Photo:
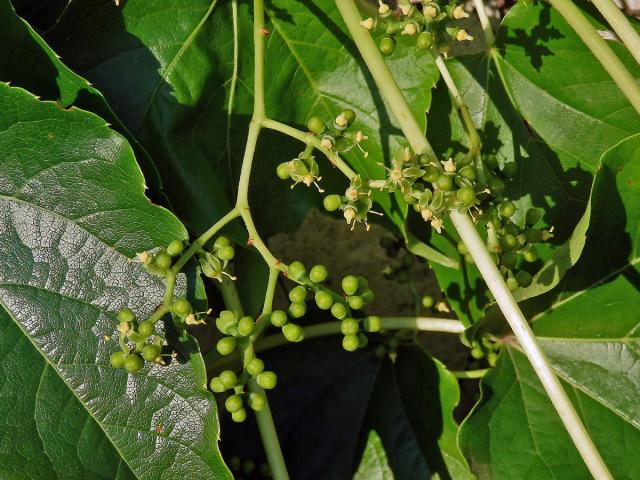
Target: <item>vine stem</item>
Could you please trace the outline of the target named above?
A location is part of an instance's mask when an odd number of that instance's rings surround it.
[[[478,15],[485,38],[488,49],[493,45],[495,41],[495,37],[492,26],[490,20],[487,15],[485,6],[483,0],[474,0],[474,5]]]
[[[381,317],[381,328],[384,330],[412,330],[457,334],[464,333],[465,327],[459,320],[431,317]],[[325,336],[341,334],[340,327],[341,322],[336,321],[334,322],[327,322],[303,327],[304,335],[304,340]],[[289,343],[282,334],[274,334],[266,337],[255,343],[254,347],[256,353],[289,344]],[[207,370],[214,370],[222,367],[238,359],[237,357],[229,356],[221,357],[216,353],[215,361],[211,364],[207,364]],[[209,359],[209,355],[206,355],[205,362]]]
[[[565,20],[578,35],[587,46],[609,74],[620,89],[630,102],[636,111],[640,114],[640,87],[634,78],[621,61],[589,21],[579,8],[574,5],[571,0],[548,0],[551,5],[563,16]]]
[[[592,441],[582,421],[581,421],[540,345],[520,309],[509,290],[469,216],[453,209],[449,214],[454,225],[464,242],[476,265],[515,335],[532,365],[550,399],[589,470],[595,479],[612,479],[611,474]]]
[[[639,64],[640,62],[640,36],[630,23],[627,17],[617,6],[612,0],[591,0],[594,5],[607,21],[611,27],[628,49]]]
[[[610,473],[558,379],[532,331],[500,274],[468,214],[451,210],[450,217],[461,238],[467,247],[484,279],[509,323],[549,396],[561,419],[589,470],[596,480],[612,479]],[[391,76],[391,81],[382,72],[390,73],[368,30],[360,25],[361,17],[354,0],[335,0],[338,8],[359,50],[377,83],[379,90],[389,103],[402,102],[406,107],[400,111],[408,110],[405,99]],[[419,125],[412,116],[395,117],[414,149],[424,144],[424,140],[414,144],[415,139],[413,134]],[[570,4],[570,0],[549,0],[553,3]],[[604,47],[613,55],[606,43]],[[598,39],[605,43],[593,29]],[[622,70],[630,76],[623,65]],[[411,137],[406,132],[412,132]]]

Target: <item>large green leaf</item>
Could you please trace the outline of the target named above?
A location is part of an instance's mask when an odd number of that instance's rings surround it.
[[[175,209],[198,232],[220,217],[232,205],[253,101],[252,20],[248,2],[220,2],[208,0],[193,0],[179,4],[129,0],[119,8],[96,0],[73,2],[47,36],[68,63],[96,84],[128,127],[136,133],[158,164]],[[277,0],[267,4],[269,35],[266,48],[266,103],[269,116],[302,127],[313,113],[330,122],[345,107],[353,108],[359,116],[355,126],[371,138],[363,145],[371,152],[367,161],[355,150],[348,158],[359,171],[381,176],[380,163],[399,145],[399,131],[394,125],[342,23],[333,2]],[[318,193],[299,187],[287,195],[289,186],[274,177],[274,166],[300,152],[303,146],[279,134],[265,132],[260,144],[251,189],[258,225],[264,234],[295,228],[311,206],[320,204]],[[438,75],[429,55],[415,56],[415,49],[400,49],[388,59],[421,123],[430,101],[430,90]],[[342,190],[346,183],[325,162],[322,166],[325,188]],[[379,196],[382,206],[400,222],[389,197]],[[234,40],[238,55],[234,57]]]
[[[518,109],[535,131],[567,163],[573,161],[576,168],[592,173],[602,153],[615,144],[640,129],[640,117],[596,58],[560,14],[545,3],[519,4],[504,18],[498,37],[497,64],[510,95]],[[608,41],[609,45],[636,78],[640,78],[640,67],[625,47],[617,41]],[[598,30],[607,30],[607,24],[587,11],[588,16]]]
[[[538,300],[534,306],[545,305],[533,318],[533,328],[552,362],[615,478],[637,478],[637,469],[632,457],[640,446],[640,410],[636,401],[640,382],[640,372],[637,367],[640,353],[640,322],[635,312],[640,311],[640,249],[639,245],[640,205],[640,136],[636,135],[622,142],[605,153],[595,179],[591,201],[591,218],[582,257],[566,275],[558,288]],[[548,478],[587,478],[587,473],[526,358],[515,347],[506,347],[506,352],[496,372],[487,378],[483,385],[483,401],[463,426],[461,432],[462,445],[473,467],[482,478],[520,478],[526,475]],[[530,418],[524,430],[520,418]]]
[[[164,289],[162,282],[128,259],[136,252],[162,245],[175,238],[187,239],[184,227],[167,211],[152,205],[144,196],[144,181],[126,139],[109,129],[101,118],[74,108],[66,110],[50,102],[41,102],[26,91],[0,84],[0,149],[3,153],[0,167],[0,354],[4,362],[0,374],[0,470],[5,478],[158,478],[162,477],[225,478],[229,476],[217,450],[218,426],[213,398],[205,389],[206,378],[202,358],[193,347],[187,360],[172,361],[168,366],[148,366],[133,376],[109,366],[109,354],[119,347],[113,337],[117,311],[127,305],[142,317],[153,312],[162,301]],[[181,279],[180,292],[186,287]]]
[[[161,186],[158,172],[147,153],[115,115],[100,92],[84,79],[77,75],[64,65],[58,56],[32,28],[29,24],[17,16],[9,0],[0,0],[0,23],[3,27],[0,31],[0,41],[6,48],[0,59],[0,80],[28,90],[44,100],[54,100],[64,107],[76,106],[97,114],[113,124],[115,128],[127,138],[132,145],[154,194],[160,194]],[[42,19],[46,11],[59,9],[60,5],[45,5],[45,1],[34,5],[22,5],[25,11],[30,13],[35,18]]]

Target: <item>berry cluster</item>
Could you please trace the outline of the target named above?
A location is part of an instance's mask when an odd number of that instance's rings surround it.
[[[165,248],[159,249],[156,253],[146,252],[137,253],[137,258],[143,265],[148,272],[161,277],[165,277],[172,265],[174,257],[181,255],[184,249],[183,241],[175,239]]]
[[[210,252],[204,250],[198,251],[198,260],[202,273],[209,278],[216,279],[222,283],[223,275],[235,280],[235,278],[224,270],[227,268],[228,262],[234,258],[235,252],[230,240],[224,236],[219,236],[215,241]]]
[[[395,48],[397,35],[415,37],[416,46],[420,49],[426,50],[436,45],[440,52],[446,53],[451,42],[470,41],[474,38],[458,25],[458,21],[469,16],[465,11],[463,5],[459,5],[455,2],[449,3],[427,0],[399,0],[396,8],[392,9],[388,3],[378,0],[378,14],[376,18],[368,18],[362,21],[361,25],[369,30],[376,30],[385,33],[379,43],[379,50],[386,55],[391,54]]]
[[[369,185],[370,182],[357,174],[351,181],[343,196],[335,194],[329,195],[324,198],[323,203],[326,210],[332,212],[340,209],[348,225],[351,225],[353,230],[357,222],[363,222],[367,230],[371,229],[366,219],[369,213],[373,213],[379,215],[383,214],[371,210],[373,202]]]
[[[320,146],[326,150],[341,153],[347,152],[357,146],[363,153],[365,158],[369,155],[361,147],[360,143],[368,138],[360,131],[353,132],[348,130],[355,120],[356,114],[352,109],[346,109],[335,118],[332,125],[327,126],[319,117],[311,117],[307,123],[308,130],[321,139]],[[319,191],[323,192],[317,182],[321,180],[319,173],[319,168],[314,156],[312,155],[313,147],[309,146],[295,158],[287,162],[280,163],[277,167],[277,176],[284,180],[293,179],[292,189],[300,182],[308,186],[315,185]]]
[[[243,422],[246,418],[247,413],[244,407],[245,401],[253,411],[259,411],[264,408],[266,401],[264,396],[256,392],[246,393],[245,389],[246,383],[250,380],[254,381],[264,389],[273,389],[278,381],[275,372],[265,371],[264,361],[258,358],[249,349],[244,358],[245,366],[239,376],[233,370],[225,370],[211,380],[210,387],[213,392],[220,393],[230,390],[234,390],[232,394],[225,399],[225,409],[231,413],[232,419],[236,422]],[[222,355],[229,355],[239,346],[245,346],[254,332],[256,323],[252,317],[248,316],[239,317],[235,312],[228,310],[223,310],[215,321],[216,326],[225,336],[217,342],[216,349]]]
[[[472,357],[477,360],[485,358],[491,367],[495,366],[501,346],[501,342],[496,342],[487,337],[482,337],[480,342],[477,341],[473,341],[471,350],[470,352]]]

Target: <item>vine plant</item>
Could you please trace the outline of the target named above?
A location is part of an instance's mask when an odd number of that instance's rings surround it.
[[[122,450],[135,441],[124,432],[155,433],[145,441],[177,444],[164,450],[141,441],[148,456],[155,452],[177,458],[167,468],[170,478],[229,475],[217,452],[217,422],[207,415],[213,404],[200,383],[216,394],[233,422],[242,423],[253,410],[268,463],[265,473],[279,480],[290,477],[266,391],[278,388],[278,372],[269,370],[262,352],[324,336],[342,335],[342,348],[348,352],[371,352],[395,362],[406,331],[442,332],[459,335],[475,359],[486,358],[489,367],[452,373],[459,379],[483,378],[483,397],[459,433],[466,460],[453,448],[457,469],[445,460],[451,478],[525,476],[508,458],[504,468],[464,435],[491,404],[490,388],[506,367],[506,355],[526,355],[526,368],[532,368],[542,389],[555,412],[543,420],[562,424],[591,476],[597,479],[610,479],[614,468],[628,476],[626,466],[611,465],[611,444],[600,439],[594,442],[592,420],[575,389],[581,384],[571,366],[583,364],[537,337],[518,302],[538,316],[552,310],[543,302],[581,275],[579,257],[590,259],[588,235],[595,237],[612,190],[602,172],[632,172],[617,193],[628,217],[636,219],[632,203],[638,167],[621,158],[638,156],[637,137],[630,135],[620,143],[602,141],[589,202],[578,224],[562,234],[562,245],[554,244],[556,230],[543,220],[544,210],[516,200],[510,187],[516,177],[525,182],[522,165],[487,152],[487,127],[478,122],[466,91],[473,82],[449,56],[477,41],[466,23],[470,15],[462,4],[425,1],[372,2],[334,1],[339,13],[373,86],[403,134],[388,159],[368,154],[370,139],[360,126],[360,114],[346,102],[336,116],[309,115],[302,129],[270,117],[266,101],[267,43],[272,37],[263,0],[252,0],[253,99],[234,202],[211,226],[189,243],[183,227],[166,211],[142,201],[140,173],[126,165],[132,198],[141,217],[115,232],[94,217],[120,208],[116,169],[100,171],[117,179],[109,186],[118,203],[104,201],[93,211],[85,203],[96,190],[90,170],[70,173],[80,184],[81,201],[68,210],[32,192],[29,183],[52,167],[43,155],[32,167],[21,152],[29,131],[8,140],[18,154],[7,161],[2,201],[3,251],[16,260],[7,266],[7,292],[0,289],[3,322],[13,321],[44,359],[35,404],[48,368],[53,368],[76,401],[83,405],[127,464],[123,478],[160,478],[162,474]],[[330,287],[328,268],[320,264],[308,268],[301,261],[277,258],[258,231],[255,212],[249,198],[258,156],[258,144],[265,131],[279,132],[302,144],[301,152],[293,159],[278,162],[274,174],[293,188],[311,187],[304,195],[322,194],[326,212],[339,212],[350,229],[369,229],[384,213],[375,210],[382,197],[415,213],[421,234],[411,234],[407,212],[398,226],[410,268],[415,254],[427,260],[434,269],[478,272],[489,292],[484,319],[420,316],[421,309],[449,312],[449,307],[428,295],[421,298],[417,317],[386,317],[361,313],[375,305],[376,295],[363,275],[350,274],[342,278],[337,291]],[[432,145],[401,84],[398,74],[386,61],[399,51],[430,58],[448,91],[454,119],[464,137],[446,152]],[[640,113],[640,88],[625,56],[616,54],[593,26],[597,18],[567,0],[549,0],[553,7],[566,21],[617,86],[625,107]],[[21,89],[2,84],[9,128],[33,121],[49,121],[46,135],[32,137],[53,142],[65,133],[54,125],[75,114],[70,124],[96,130],[96,140],[124,141],[93,114],[44,102]],[[24,288],[60,294],[58,310],[43,310],[71,340],[82,341],[86,326],[66,327],[65,315],[80,303],[109,321],[95,320],[97,362],[70,360],[56,351],[46,333],[53,328],[29,319],[43,317],[37,296]],[[242,283],[234,228],[239,219],[247,233],[246,249],[257,251],[267,269],[261,312],[254,318],[243,304],[235,282]],[[97,240],[105,259],[115,250],[106,270],[126,273],[115,279],[104,273],[104,292],[75,281],[75,273],[55,273],[60,261],[84,272],[90,266],[75,257],[83,248],[75,239],[88,235]],[[155,388],[159,404],[169,400],[164,387],[184,403],[165,412],[162,407],[128,425],[114,400],[133,396],[139,377],[146,388]],[[495,62],[487,71],[512,87],[511,96],[517,98],[517,79],[510,73],[481,0],[475,4],[486,49],[482,62]],[[66,80],[92,88],[60,63],[57,56],[7,3],[0,12],[12,22],[9,35],[35,40],[37,51],[49,56]],[[594,2],[635,59],[640,48],[637,27],[606,0]],[[96,89],[91,110],[107,118],[130,140],[142,164],[152,150],[152,143],[136,143],[145,135],[120,122]],[[237,89],[241,54],[238,0],[230,1],[234,67],[228,109],[232,111]],[[93,404],[90,390],[101,382],[89,371],[78,371],[74,365],[99,365],[98,375],[127,381],[128,392],[102,395]],[[187,329],[206,323],[216,324],[216,347],[205,355],[206,367]],[[57,15],[50,42],[74,35],[68,19],[88,12],[72,5]],[[214,281],[225,306],[214,311],[202,306],[201,275]],[[634,246],[629,256],[575,296],[604,284],[638,263]],[[45,426],[40,434],[49,462],[62,479],[73,462],[51,454]],[[638,428],[637,414],[626,400],[603,400],[619,416]],[[40,283],[37,266],[25,273],[19,263],[35,265],[41,247],[53,280]],[[303,326],[311,298],[319,311],[328,312],[337,320]],[[126,241],[130,234],[141,236],[149,215],[161,219],[152,241]],[[295,285],[287,291],[288,309],[273,309],[280,277]],[[337,181],[323,182],[324,173],[336,169],[346,180],[345,194],[328,191]],[[213,1],[188,42],[193,41],[218,3]],[[37,231],[49,232],[59,243],[42,246]],[[380,446],[372,436],[366,440],[364,457]],[[636,326],[631,327],[620,344],[634,344]],[[371,474],[363,459],[355,475],[362,479]],[[584,391],[601,393],[603,380],[595,387],[585,380]],[[23,470],[13,465],[8,478],[22,478]],[[559,308],[574,297],[566,294],[552,305]],[[385,237],[382,242],[388,251],[396,248],[396,242]],[[368,338],[386,339],[373,351]],[[0,72],[11,77],[9,56]],[[244,462],[244,474],[254,474],[254,465]],[[186,42],[172,61],[178,61],[189,46]],[[197,379],[187,385],[169,376]],[[45,22],[37,8],[27,15]],[[549,473],[553,478],[561,461],[555,460]],[[8,439],[11,429],[3,423],[1,433]],[[15,77],[18,86],[29,87],[28,81]],[[543,462],[554,454],[537,451]],[[236,470],[240,468],[236,457],[227,463]],[[454,250],[443,248],[443,239],[455,246]],[[451,373],[438,364],[437,369],[445,377]],[[84,147],[82,133],[72,139]],[[29,246],[31,257],[15,244]],[[527,418],[533,431],[539,419]],[[270,329],[280,329],[279,333],[263,336]],[[180,454],[194,463],[180,463]],[[287,14],[274,7],[274,16]],[[102,156],[98,146],[90,154]],[[128,149],[121,156],[134,158]],[[227,142],[232,142],[228,123]]]

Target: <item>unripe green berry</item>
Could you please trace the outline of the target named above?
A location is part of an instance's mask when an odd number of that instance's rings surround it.
[[[180,316],[180,317],[184,317],[191,313],[192,313],[192,307],[190,303],[187,299],[181,298],[176,300],[173,304],[173,312]]]
[[[280,327],[284,326],[287,322],[288,319],[287,315],[284,311],[280,310],[277,310],[272,312],[270,317],[271,323],[273,326]]]
[[[317,283],[321,283],[325,281],[328,275],[328,271],[324,265],[315,265],[309,273],[309,277],[313,282]]]
[[[429,32],[424,31],[418,34],[416,41],[416,45],[419,49],[426,50],[432,47],[434,42],[433,35]]]
[[[282,327],[282,332],[284,336],[288,341],[293,342],[301,342],[304,338],[304,332],[302,328],[298,325],[291,323],[289,323]]]
[[[289,307],[289,314],[294,318],[300,318],[305,315],[306,311],[306,304],[304,303],[291,303]]]
[[[503,250],[507,251],[516,249],[518,247],[518,243],[516,237],[510,234],[505,234],[507,235],[503,235],[500,239],[500,244]]]
[[[182,240],[175,240],[171,241],[167,248],[167,253],[173,257],[180,255],[183,251],[184,247]]]
[[[519,287],[519,285],[516,279],[512,277],[508,277],[505,282],[508,288],[511,292],[515,292]]]
[[[381,52],[385,55],[388,55],[392,53],[395,47],[395,42],[393,38],[387,36],[382,38],[379,44],[379,48]]]
[[[435,183],[435,184],[439,190],[445,191],[449,191],[453,189],[453,176],[444,174],[439,176]]]
[[[236,386],[238,382],[238,378],[235,372],[231,370],[225,370],[220,373],[218,378],[224,387],[225,390],[232,388]]]
[[[290,178],[290,174],[289,167],[287,162],[283,162],[279,164],[278,165],[276,171],[278,177],[283,180],[286,180]]]
[[[335,318],[339,319],[343,319],[348,313],[346,306],[341,302],[337,302],[332,305],[331,309],[331,313]]]
[[[237,394],[233,394],[228,397],[225,401],[225,408],[228,412],[233,413],[238,411],[243,408],[243,401],[241,395]]]
[[[341,112],[341,113],[347,120],[348,124],[350,125],[355,121],[356,117],[356,113],[351,109],[346,109]]]
[[[520,286],[527,288],[531,283],[533,279],[531,275],[528,272],[524,271],[519,271],[515,276],[515,278]]]
[[[124,323],[131,322],[135,320],[135,315],[133,311],[128,308],[124,308],[119,311],[117,316],[119,321],[119,322]]]
[[[304,280],[307,275],[306,269],[304,265],[299,261],[293,261],[289,266],[287,272],[289,278],[295,281],[300,281]]]
[[[210,383],[210,387],[213,392],[217,393],[221,393],[225,391],[226,389],[221,381],[218,377],[214,377],[211,381]]]
[[[425,172],[423,179],[428,182],[433,183],[437,182],[437,181],[441,175],[442,174],[439,168],[434,165],[429,164],[431,165],[428,165],[424,168]]]
[[[232,412],[231,417],[233,421],[237,423],[241,423],[245,421],[246,419],[247,414],[245,409],[241,407],[241,409],[235,412]]]
[[[502,170],[502,174],[506,176],[508,178],[512,178],[516,176],[517,172],[517,166],[515,162],[509,162],[504,164],[504,166]]]
[[[153,344],[148,344],[143,347],[141,353],[142,357],[147,361],[151,362],[156,360],[159,356],[161,352],[161,347],[157,345]]]
[[[230,245],[221,248],[218,252],[218,256],[220,259],[225,261],[229,261],[234,258],[235,254],[235,249]]]
[[[540,220],[541,216],[541,214],[539,210],[534,208],[530,208],[526,213],[526,223],[530,225],[534,225]]]
[[[235,338],[231,337],[226,337],[221,339],[217,342],[216,347],[217,351],[222,355],[228,355],[232,353],[236,347],[236,342]]]
[[[464,178],[469,179],[467,180],[473,181],[475,180],[477,175],[476,172],[475,168],[473,166],[469,165],[470,166],[466,166],[459,171],[459,175]]]
[[[433,297],[429,295],[425,295],[424,297],[423,295],[421,302],[423,307],[427,309],[429,309],[433,307],[435,302],[434,301]]]
[[[341,321],[340,330],[343,335],[356,335],[359,330],[359,324],[357,320],[352,318],[348,318]]]
[[[357,334],[358,342],[358,348],[365,348],[368,344],[368,337],[364,334],[361,332]]]
[[[348,295],[353,295],[357,292],[358,288],[358,278],[353,275],[348,275],[342,279],[342,287],[344,292]]]
[[[473,187],[461,187],[456,193],[457,199],[465,205],[469,205],[475,202],[476,196]]]
[[[168,253],[164,252],[159,252],[155,257],[155,258],[154,262],[157,267],[161,269],[165,269],[165,270],[171,267],[172,262],[172,258],[171,257]]]
[[[155,333],[155,325],[152,321],[145,320],[138,325],[138,332],[141,336],[146,337],[148,337]]]
[[[129,373],[135,373],[142,369],[144,364],[143,360],[139,355],[135,354],[131,354],[125,359],[124,366],[125,370]]]
[[[380,331],[381,327],[381,321],[380,317],[376,316],[370,316],[366,318],[365,317],[363,324],[365,330],[372,333]]]
[[[121,350],[117,350],[119,351],[113,352],[110,356],[110,363],[112,367],[119,369],[119,368],[123,368],[125,364],[125,359],[124,354]]]
[[[339,209],[341,204],[341,199],[339,195],[330,195],[326,196],[323,200],[323,204],[325,209],[330,212],[335,211]]]
[[[238,323],[237,328],[239,335],[247,337],[253,333],[255,327],[255,323],[253,319],[249,316],[245,316],[240,319]]]
[[[274,372],[270,371],[265,371],[261,373],[256,377],[256,381],[262,388],[267,389],[274,389],[277,383],[277,376]]]
[[[307,292],[305,288],[306,287],[304,287],[300,285],[295,287],[289,292],[289,298],[292,303],[303,303],[306,299]]]
[[[319,117],[315,116],[314,116],[310,118],[309,119],[307,123],[307,127],[312,133],[319,134],[323,132],[325,128],[325,124],[324,123]]]
[[[231,245],[231,242],[228,237],[224,236],[218,236],[214,243],[214,249],[217,250],[225,246],[227,246]]]
[[[318,307],[322,310],[327,310],[331,308],[333,304],[333,297],[328,292],[320,290],[315,295],[315,300]]]
[[[515,267],[517,260],[517,255],[513,252],[504,252],[500,259],[500,263],[505,267],[509,269],[513,269]]]
[[[359,310],[363,308],[364,306],[364,301],[361,296],[358,296],[354,295],[349,297],[348,298],[348,303],[350,308],[355,310]]]
[[[344,336],[342,341],[342,345],[344,349],[350,352],[357,350],[359,346],[359,342],[358,335],[348,335]]]
[[[367,289],[362,292],[360,296],[362,299],[365,305],[367,305],[371,303],[375,300],[375,296],[374,292],[370,289]]]
[[[537,252],[534,247],[530,247],[524,252],[523,256],[526,262],[534,262],[538,259],[538,255]]]
[[[474,346],[471,350],[471,356],[475,359],[480,359],[484,357],[484,352],[480,346]]]
[[[510,201],[504,201],[500,203],[499,208],[499,212],[502,217],[509,218],[514,215],[515,211],[516,211],[516,207],[514,203]]]
[[[253,377],[255,377],[264,371],[264,364],[263,360],[254,357],[247,363],[246,368],[247,372]]]
[[[216,326],[220,332],[225,333],[223,334],[231,335],[234,330],[235,332],[238,322],[235,313],[229,310],[225,310],[220,312],[220,316],[216,320]]]
[[[262,394],[251,392],[248,397],[248,403],[251,408],[255,411],[261,411],[265,407],[266,403],[266,399]]]
[[[504,182],[501,180],[497,178],[493,178],[489,180],[489,189],[491,193],[494,197],[499,197],[504,192],[505,186]]]

